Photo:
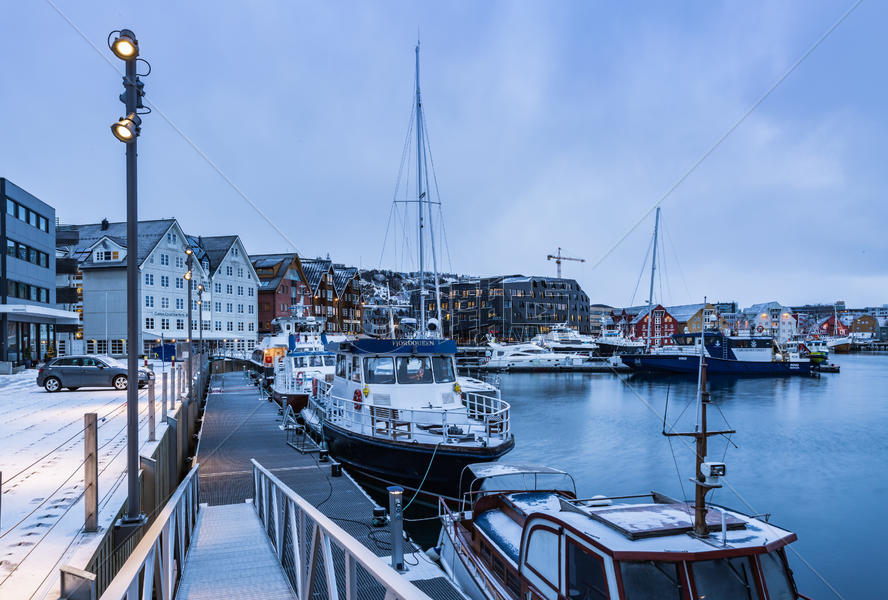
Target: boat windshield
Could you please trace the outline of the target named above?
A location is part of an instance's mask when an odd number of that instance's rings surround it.
[[[679,600],[682,596],[682,587],[676,563],[668,563],[656,561],[620,561],[620,571],[626,600],[654,598],[666,600]]]
[[[416,384],[433,383],[433,376],[430,361],[430,357],[426,356],[397,357],[397,376],[399,384]]]
[[[310,355],[308,358],[309,366],[314,367],[318,367],[323,366],[323,356],[317,355]]]
[[[330,355],[322,357],[324,358],[324,365],[327,366],[333,366],[335,363],[335,356]]]
[[[447,383],[454,382],[456,378],[454,373],[452,359],[448,356],[438,356],[432,358],[433,369],[435,381],[438,383]]]
[[[557,490],[575,492],[575,485],[571,476],[565,473],[517,472],[494,476],[488,476],[481,481],[480,486],[476,485],[472,486],[482,491],[520,491]]]
[[[736,557],[711,560],[691,562],[698,597],[744,600],[758,600],[759,596],[753,575],[749,557]]]
[[[759,559],[764,577],[767,587],[770,600],[795,600],[796,596],[783,554],[779,551],[769,553],[760,555]]]
[[[394,362],[392,357],[373,357],[364,359],[364,381],[368,384],[395,384],[395,379]]]

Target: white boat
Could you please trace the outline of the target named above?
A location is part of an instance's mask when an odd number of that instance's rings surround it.
[[[534,343],[501,344],[489,340],[489,355],[483,363],[481,367],[490,370],[531,371],[557,370],[573,365],[577,359],[581,360],[585,358],[569,354],[557,353],[546,349]]]
[[[324,349],[328,339],[322,330],[325,319],[312,317],[293,317],[291,322],[293,329],[289,334],[286,354],[274,361],[274,378],[270,386],[274,400],[283,407],[288,405],[297,413],[306,407],[308,399],[313,391],[313,380],[332,382],[336,355]]]
[[[592,336],[582,334],[578,331],[565,324],[554,325],[547,333],[535,335],[530,341],[555,353],[579,353],[589,355],[595,353],[598,347]]]
[[[645,343],[643,340],[632,340],[623,336],[618,332],[607,332],[595,339],[595,342],[598,347],[598,354],[602,356],[608,356],[640,353],[644,351]]]

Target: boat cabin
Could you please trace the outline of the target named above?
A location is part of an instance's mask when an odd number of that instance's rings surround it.
[[[743,361],[772,362],[777,356],[782,354],[781,349],[772,336],[726,336],[717,331],[705,331],[705,350],[708,357]],[[675,352],[690,354],[699,354],[702,333],[696,332],[676,334],[672,335],[673,343],[673,348],[665,349],[661,352],[667,354]]]
[[[493,464],[469,466],[471,485],[467,495],[472,510],[453,515],[442,503],[441,554],[444,561],[470,597],[476,600],[487,598],[545,600],[688,600],[706,598],[725,600],[792,600],[799,598],[783,548],[796,539],[796,534],[743,514],[711,505],[706,517],[708,538],[694,536],[694,506],[654,493],[628,497],[576,499],[572,481],[562,477],[561,489],[553,488],[560,472],[552,469]],[[505,480],[507,485],[493,485],[487,480],[493,477]]]

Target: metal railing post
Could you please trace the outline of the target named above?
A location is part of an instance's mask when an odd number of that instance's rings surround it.
[[[155,420],[155,382],[153,379],[148,381],[148,420],[149,434],[148,441],[156,441]]]
[[[167,416],[168,386],[168,374],[165,370],[162,374],[162,420],[165,421]]]
[[[98,500],[97,479],[98,475],[97,454],[97,413],[85,413],[84,418],[84,487],[85,513],[84,530],[88,532],[96,532],[98,528]]]
[[[171,382],[170,392],[171,390],[171,397],[170,410],[173,410],[175,408],[175,404],[177,397],[177,391],[176,370],[175,366],[172,366],[170,372]]]

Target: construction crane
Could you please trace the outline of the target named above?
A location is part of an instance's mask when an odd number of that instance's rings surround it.
[[[562,261],[570,261],[585,262],[585,259],[572,257],[563,256],[561,252],[562,251],[561,247],[557,247],[557,255],[548,255],[546,260],[555,260],[557,267],[557,276],[560,280],[562,274],[561,269],[561,265]]]

